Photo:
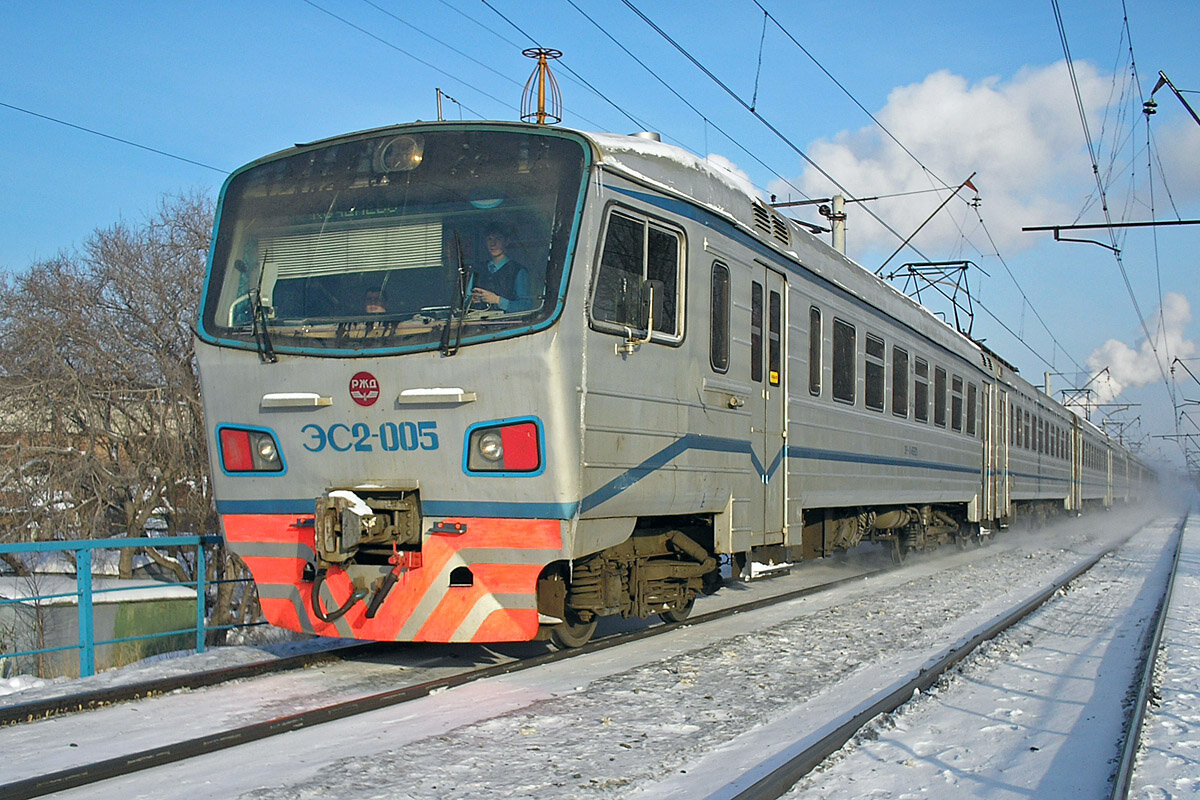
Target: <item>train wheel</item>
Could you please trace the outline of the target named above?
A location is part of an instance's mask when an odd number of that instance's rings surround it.
[[[671,609],[660,613],[659,616],[664,622],[671,623],[676,623],[685,621],[690,615],[694,607],[695,599],[693,596],[683,607]]]
[[[567,609],[564,620],[551,630],[551,639],[559,649],[572,649],[584,646],[592,637],[597,627],[599,617],[594,615],[590,621],[586,622],[581,621],[573,610]]]
[[[897,534],[892,541],[891,555],[893,564],[898,566],[904,563],[908,550],[906,545],[901,540],[901,536]]]

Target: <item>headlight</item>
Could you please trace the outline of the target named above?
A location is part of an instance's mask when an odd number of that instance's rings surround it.
[[[489,461],[496,462],[501,460],[504,454],[503,439],[499,432],[493,430],[485,433],[478,437],[477,444],[477,448],[480,455]]]

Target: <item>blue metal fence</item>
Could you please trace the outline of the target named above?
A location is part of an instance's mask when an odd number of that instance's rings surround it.
[[[196,652],[204,652],[207,631],[218,629],[206,627],[206,589],[212,582],[206,582],[206,562],[205,546],[221,543],[221,537],[214,535],[187,535],[182,536],[16,543],[0,543],[0,553],[23,554],[53,552],[72,552],[76,563],[74,593],[32,594],[17,598],[0,598],[0,606],[26,604],[74,597],[78,605],[78,640],[76,644],[2,653],[7,657],[37,656],[43,654],[74,649],[79,651],[80,676],[89,676],[95,673],[97,646],[194,633]],[[191,548],[195,550],[194,568],[196,577],[194,581],[159,584],[195,588],[195,627],[142,635],[101,640],[95,640],[94,611],[93,597],[104,592],[151,590],[157,587],[123,587],[97,590],[93,585],[93,553],[98,550],[118,550],[145,547],[169,549]]]

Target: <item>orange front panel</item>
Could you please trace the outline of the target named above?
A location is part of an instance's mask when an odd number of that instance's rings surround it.
[[[324,635],[395,641],[513,641],[533,639],[538,629],[536,597],[537,578],[546,564],[564,557],[559,520],[537,520],[460,518],[446,521],[466,525],[466,534],[431,534],[424,538],[421,567],[404,570],[371,620],[366,617],[366,601],[355,603],[341,619],[326,623],[314,616],[310,604],[312,584],[301,580],[305,564],[313,561],[314,529],[309,521],[292,515],[227,515],[223,517],[227,541],[248,565],[260,590],[261,607],[271,623],[281,627]],[[328,613],[341,605],[355,591],[347,571],[335,566],[328,570],[322,594],[322,606]],[[471,586],[450,586],[450,573],[464,567],[469,570]]]

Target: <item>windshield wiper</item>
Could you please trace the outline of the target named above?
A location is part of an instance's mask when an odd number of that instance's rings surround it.
[[[261,297],[262,286],[267,258],[267,252],[264,252],[263,259],[259,269],[256,287],[248,293],[251,306],[252,324],[252,332],[261,361],[265,363],[276,363],[277,360],[270,337],[266,313]]]
[[[457,274],[454,282],[453,293],[445,326],[442,331],[441,346],[442,356],[454,356],[460,347],[465,317],[470,304],[470,299],[474,283],[474,270],[464,263],[462,240],[455,231],[455,242],[457,253]]]

